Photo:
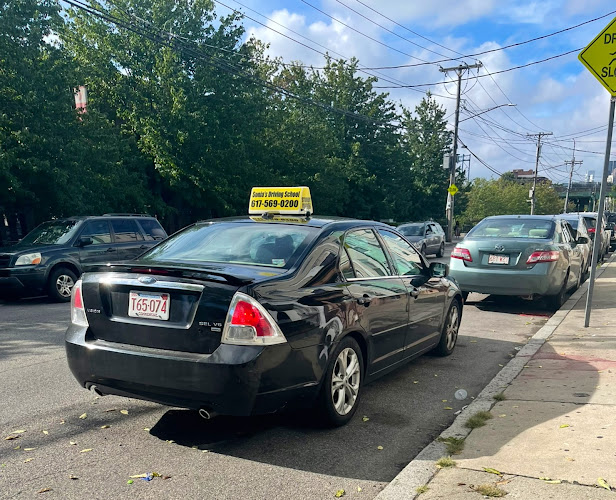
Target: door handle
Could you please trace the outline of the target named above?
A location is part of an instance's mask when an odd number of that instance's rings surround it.
[[[116,250],[115,248],[111,248],[111,247],[107,249],[106,252],[115,252]]]
[[[409,293],[411,297],[416,298],[418,297],[420,293],[418,289],[414,288]]]
[[[372,299],[373,298],[366,294],[362,295],[364,296],[358,298],[357,300],[358,304],[363,305],[366,307],[368,307],[369,306]]]

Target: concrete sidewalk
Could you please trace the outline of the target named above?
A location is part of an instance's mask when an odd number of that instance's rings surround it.
[[[510,499],[616,499],[616,328],[616,263],[614,255],[603,268],[595,285],[590,328],[583,328],[587,285],[582,286],[483,391],[440,437],[463,440],[463,451],[450,457],[455,461],[455,466],[437,467],[437,459],[450,455],[443,442],[435,441],[425,449],[377,496],[377,500],[410,499],[473,499],[507,495]],[[467,421],[481,411],[490,412],[484,426],[469,430]]]

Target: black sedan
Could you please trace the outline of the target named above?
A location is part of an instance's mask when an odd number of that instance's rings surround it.
[[[363,384],[426,352],[449,356],[455,347],[463,304],[460,288],[447,277],[447,265],[438,263],[428,264],[400,234],[386,224],[348,219],[296,218],[285,221],[249,217],[200,222],[188,227],[132,261],[93,268],[74,287],[70,326],[66,333],[66,350],[70,367],[79,384],[102,395],[114,394],[199,410],[206,419],[215,414],[243,416],[299,407],[315,407],[328,424],[343,425],[355,414]]]

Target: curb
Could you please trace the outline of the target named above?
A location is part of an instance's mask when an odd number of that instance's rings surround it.
[[[418,497],[417,488],[430,482],[439,470],[434,463],[447,454],[445,445],[438,440],[450,437],[466,438],[472,430],[463,425],[470,416],[480,411],[489,411],[497,402],[492,398],[497,394],[503,392],[510,383],[517,377],[529,360],[543,345],[587,291],[588,281],[575,291],[571,296],[555,314],[532,336],[524,347],[495,376],[473,401],[458,415],[451,425],[421,451],[373,500],[398,500],[402,498],[412,500]],[[596,278],[600,277],[605,269],[616,257],[614,252],[607,262],[597,271]]]

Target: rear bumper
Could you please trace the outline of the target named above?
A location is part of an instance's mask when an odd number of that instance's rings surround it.
[[[16,268],[6,268],[0,269],[0,297],[14,297],[31,295],[40,292],[45,289],[46,276],[45,271],[32,266],[24,266],[24,269]]]
[[[462,291],[469,292],[476,292],[488,294],[516,296],[533,295],[555,295],[560,291],[564,278],[564,273],[560,273],[555,267],[555,263],[544,263],[535,265],[534,268],[523,271],[517,271],[466,267],[458,258],[456,262],[452,259],[450,274],[458,283]]]
[[[195,409],[204,408],[221,414],[240,416],[274,412],[287,407],[310,405],[318,391],[317,375],[307,358],[317,347],[296,350],[285,344],[264,347],[227,345],[222,344],[211,354],[195,354],[99,341],[90,342],[85,340],[86,329],[71,325],[67,331],[65,345],[69,367],[79,383],[88,389],[94,383],[103,394],[111,394],[147,400],[166,405]]]

